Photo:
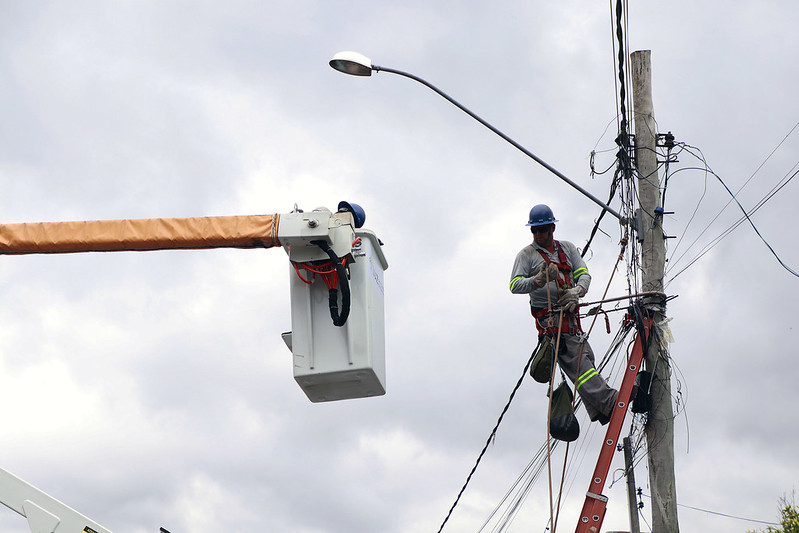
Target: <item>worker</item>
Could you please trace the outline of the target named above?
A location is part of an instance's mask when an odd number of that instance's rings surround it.
[[[540,204],[530,209],[528,226],[533,234],[533,242],[518,253],[514,262],[510,282],[510,291],[514,294],[528,294],[540,341],[545,336],[551,336],[553,348],[560,334],[560,346],[557,363],[574,384],[576,391],[582,399],[591,420],[607,425],[615,405],[617,393],[596,370],[594,354],[581,329],[578,310],[579,299],[587,293],[591,279],[585,263],[577,249],[571,242],[554,240],[556,218],[548,205]],[[561,308],[563,312],[562,319],[558,324]]]

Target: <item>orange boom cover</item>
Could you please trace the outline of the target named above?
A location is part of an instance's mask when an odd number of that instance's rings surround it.
[[[179,249],[231,248],[267,248],[280,245],[277,236],[279,214],[268,215],[145,219],[7,224],[0,224],[0,254],[22,254],[69,253],[99,251],[137,251]]]

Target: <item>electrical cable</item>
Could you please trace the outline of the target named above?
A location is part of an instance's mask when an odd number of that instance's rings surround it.
[[[618,94],[618,80],[616,76],[616,41],[614,37],[614,29],[613,6],[613,0],[609,0],[609,6],[611,39],[611,49],[613,56],[613,68],[614,90],[614,94]],[[616,107],[616,113],[617,131],[620,131],[619,117],[622,115],[618,105],[618,101],[615,101]]]
[[[724,238],[741,225],[747,218],[741,217],[734,224],[712,240],[683,268],[670,278],[671,281],[691,266],[720,242]],[[799,161],[791,170],[793,172],[786,176],[763,198],[747,213],[751,216],[758,210],[768,201],[772,198],[794,178],[799,172],[799,170],[793,170],[799,165]],[[670,268],[667,268],[667,273],[675,267],[675,266],[697,241],[701,234],[699,235],[688,249],[675,261],[670,263]]]
[[[677,503],[677,506],[686,508],[705,513],[723,517],[728,518],[744,521],[763,524],[773,526],[778,526],[781,524],[771,521],[767,521],[736,516],[725,513],[704,509],[688,505]],[[645,493],[642,493],[643,496],[651,499],[651,496]]]
[[[758,167],[753,172],[745,182],[740,186],[736,192],[736,194],[740,193],[743,189],[748,184],[770,159],[794,131],[799,125],[799,120],[768,155]],[[733,200],[729,200],[720,211],[724,211]],[[700,159],[705,165],[706,163],[703,155]],[[696,157],[690,150],[687,151]],[[701,153],[701,150],[696,149]]]
[[[739,208],[757,235],[777,260],[783,268],[798,278],[799,274],[786,264],[782,260],[770,244],[762,235],[751,219],[749,215],[738,200],[735,194],[729,188],[719,175],[717,174],[708,166],[708,172],[716,178],[728,193]]]
[[[504,531],[510,526],[531,489],[534,484],[543,472],[547,444],[546,443],[541,446],[512,486],[506,493],[500,502],[490,514],[477,533],[482,533],[503,505],[510,499],[511,495],[515,493],[510,505],[503,513],[497,525],[492,529],[492,533],[498,533]],[[557,440],[552,447],[553,449],[557,447],[558,443]]]
[[[492,529],[492,533],[502,533],[511,524],[535,482],[539,479],[547,464],[547,447],[551,443],[551,451],[557,450],[558,440],[543,443],[534,456],[482,525],[477,533],[482,533],[488,526],[491,521],[500,514],[498,524]],[[633,324],[629,321],[624,320],[610,345],[597,366],[598,371],[604,369],[610,361],[615,361],[625,345],[633,342],[626,343],[629,339],[630,332],[634,331]],[[595,425],[589,425],[589,432],[584,439],[580,439],[577,450],[570,455],[571,459],[567,469],[570,473],[570,478],[566,485],[566,496],[569,492],[578,474],[578,468],[584,459],[588,450],[587,444],[591,441],[590,435],[597,430]],[[581,399],[578,397],[575,406],[576,410],[582,404]],[[581,421],[585,422],[588,413],[583,412]],[[499,513],[504,505],[505,510]]]
[[[644,522],[651,532],[652,528],[651,525],[649,523],[646,519],[643,512],[639,509],[639,516]]]
[[[617,170],[612,181],[608,203],[613,199],[619,180],[630,178],[633,166],[630,159],[630,147],[628,129],[626,98],[626,77],[625,73],[626,55],[626,27],[622,30],[627,21],[627,8],[626,1],[616,0],[616,36],[618,43],[618,107],[621,120],[619,124],[619,133],[616,139],[619,149],[617,153]],[[603,209],[596,221],[581,255],[583,258],[588,250],[607,210]],[[613,18],[611,13],[611,27]]]
[[[605,170],[601,171],[597,171],[595,167],[595,158],[597,153],[595,150],[591,150],[589,157],[589,162],[590,174],[592,178],[598,175],[603,175],[607,173],[616,166],[616,161],[609,165]]]
[[[707,192],[707,174],[706,169],[699,169],[701,170],[705,170],[704,174],[703,187],[702,193],[699,198],[695,207],[688,221],[683,229],[682,234],[677,241],[671,253],[666,270],[668,273],[669,267],[673,266],[674,262],[673,258],[680,246],[688,230],[696,216]],[[690,169],[693,170],[692,166],[687,168],[682,168],[672,173],[672,176],[680,172],[685,171]],[[690,249],[696,243],[696,239],[688,249]],[[684,254],[679,257],[683,257]]]
[[[502,421],[526,375],[532,362],[535,352],[534,350],[525,366],[521,376],[510,394],[509,398],[487,440],[465,482],[437,532],[440,533],[445,526],[472,478],[488,448],[492,442]]]
[[[584,247],[581,253],[581,257],[585,257],[596,233],[598,231],[600,223],[604,216],[607,211],[603,209],[600,214],[596,220],[594,226]],[[616,191],[618,181],[617,180],[618,172],[614,174],[614,178],[611,184],[611,188],[608,200],[608,204],[612,201]]]
[[[686,233],[688,225],[684,228],[683,233],[669,261],[667,272],[674,269],[679,262],[698,241],[716,220],[726,209],[733,200],[732,197],[711,220],[707,225],[694,240],[685,252],[675,260],[673,258],[679,245]],[[788,132],[777,144],[760,164],[737,190],[735,194],[739,194],[751,181],[799,126],[799,122],[796,122]],[[709,168],[702,152],[697,148],[686,145],[683,142],[676,145],[681,148],[679,153],[685,151],[702,162],[706,168],[698,169],[707,172]],[[703,255],[719,241],[747,218],[743,217],[731,228],[729,228],[703,249],[700,253],[689,265],[693,264],[697,259]],[[795,176],[791,175],[787,180],[785,176],[772,190],[765,198],[761,200],[755,208],[749,211],[750,215],[763,203],[769,199]],[[684,168],[677,171],[692,170],[692,168]],[[692,148],[698,152],[698,155],[688,149]],[[792,173],[790,171],[785,175],[787,176]],[[685,271],[686,267],[677,274]],[[795,164],[793,168],[797,168]]]
[[[333,283],[328,287],[329,291],[329,305],[331,317],[334,325],[340,327],[346,323],[350,310],[350,290],[346,272],[340,260],[335,253],[330,247],[326,241],[320,240],[315,240],[310,242],[323,250],[329,257],[335,269],[341,289],[342,300],[341,311],[339,311],[338,304],[338,291]]]

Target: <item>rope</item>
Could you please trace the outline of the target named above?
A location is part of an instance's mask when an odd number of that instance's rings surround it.
[[[614,299],[605,300],[609,291],[612,280],[618,268],[618,266],[624,256],[628,242],[628,235],[626,232],[625,235],[620,242],[621,249],[610,275],[608,282],[603,293],[602,298],[597,302],[593,302],[599,304],[589,329],[585,336],[586,340],[590,335],[600,311],[603,302],[616,300]],[[619,298],[618,299],[632,298],[632,296]],[[582,354],[582,344],[581,346],[581,356]],[[578,372],[579,370],[579,362],[578,364]]]
[[[555,374],[554,370],[557,366],[562,333],[563,317],[563,307],[560,307],[558,322],[559,326],[554,349],[554,359],[552,363],[552,370],[550,378],[548,400],[547,427],[547,463],[549,487],[550,513],[550,524],[552,524],[552,533],[555,533],[557,522],[555,516],[559,515],[560,507],[560,497],[558,498],[557,515],[554,513],[552,484],[551,461],[551,440],[550,436],[551,422],[551,412],[554,380]],[[552,321],[553,317],[548,270],[546,272],[549,328],[553,326]],[[563,482],[563,474],[562,474],[560,483],[562,488]],[[568,453],[568,443],[567,444],[567,455]]]
[[[547,459],[547,465],[549,489],[550,519],[550,524],[554,524],[553,515],[554,517],[552,490],[551,455],[551,441],[550,437],[551,419],[551,413],[554,377],[555,373],[554,370],[557,364],[562,328],[563,310],[561,307],[558,319],[559,326],[554,351],[554,358],[551,369],[549,385],[547,421],[546,427]],[[551,292],[548,267],[545,271],[547,302],[547,324],[550,331],[553,327],[553,318]]]
[[[559,514],[566,472],[570,443],[567,442],[564,458],[560,484],[558,492],[558,503],[557,508],[558,512],[552,524],[552,533],[555,533]],[[580,376],[580,370],[585,344],[592,331],[601,310],[601,302],[594,316],[587,332],[583,337],[583,342],[580,343],[579,349],[576,375]],[[602,296],[602,301],[606,298],[608,293],[614,276],[620,262],[623,258],[628,240],[627,233],[620,242],[621,249]],[[577,398],[577,391],[576,388],[572,400],[572,412],[574,411]],[[551,410],[551,397],[552,383],[550,383],[550,412]],[[550,501],[552,500],[551,489],[551,481],[550,484]],[[560,340],[560,332],[559,330],[558,344]],[[557,350],[555,358],[557,361]],[[548,417],[548,427],[549,425],[549,415]],[[561,307],[561,315],[563,311]]]
[[[552,532],[554,533],[555,529],[553,498],[551,464],[551,440],[550,436],[551,420],[551,413],[554,378],[555,374],[554,370],[557,365],[562,329],[559,328],[555,346],[555,350],[551,376],[549,385],[547,423],[547,433],[546,437],[547,441],[547,462],[549,489],[550,515],[550,522],[553,526]],[[561,307],[559,318],[562,322],[563,309]]]

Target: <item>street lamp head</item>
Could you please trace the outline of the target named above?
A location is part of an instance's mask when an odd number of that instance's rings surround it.
[[[356,52],[348,51],[343,51],[334,55],[329,63],[331,67],[341,72],[352,75],[361,76],[370,76],[373,69],[370,59]]]

